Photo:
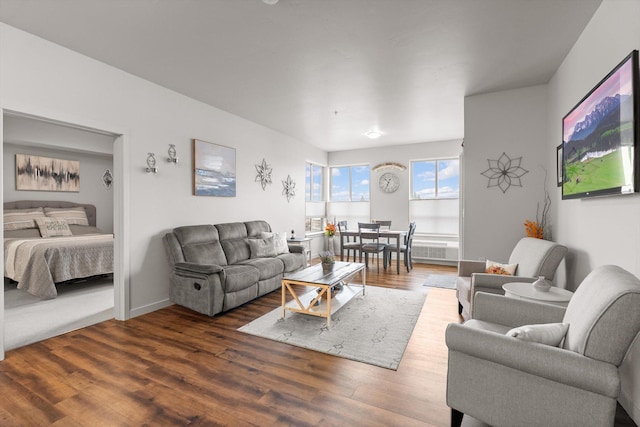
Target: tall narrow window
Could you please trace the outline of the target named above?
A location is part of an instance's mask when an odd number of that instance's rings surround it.
[[[459,159],[449,159],[411,161],[411,182],[410,219],[417,223],[416,233],[427,234],[435,236],[457,236],[459,231]]]
[[[310,163],[305,163],[305,200],[308,201],[318,202],[323,201],[323,181],[324,169],[322,166]]]
[[[306,203],[305,216],[305,231],[308,233],[322,232],[322,222],[326,215],[326,204],[324,200],[324,181],[325,167],[311,163],[305,163],[305,199]]]

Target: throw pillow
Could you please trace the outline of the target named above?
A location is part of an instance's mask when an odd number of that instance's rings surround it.
[[[47,217],[50,217],[58,219],[64,219],[68,224],[89,226],[89,224],[85,209],[84,207],[57,208],[53,208],[45,207],[44,211]]]
[[[60,236],[72,236],[72,234],[67,223],[64,219],[44,218],[36,218],[36,222],[38,225],[41,234],[43,238],[46,238]]]
[[[281,254],[290,253],[289,248],[287,240],[288,232],[286,231],[285,231],[277,233],[274,237],[274,242],[277,254]]]
[[[558,347],[566,335],[569,325],[564,323],[552,323],[550,324],[542,324],[526,325],[511,329],[505,335],[528,341],[535,342],[556,347]]]
[[[260,232],[260,238],[265,239],[269,238],[273,238],[276,254],[290,253],[288,245],[287,240],[288,233],[285,231],[277,233],[269,232]]]
[[[490,274],[509,275],[514,275],[518,264],[502,264],[494,261],[488,260],[486,262],[486,268],[485,272]]]
[[[34,208],[30,209],[5,209],[3,215],[4,231],[28,229],[34,229],[38,227],[34,220],[37,218],[43,218],[46,216],[41,208]]]
[[[248,239],[251,254],[251,258],[273,257],[277,256],[275,246],[273,241],[273,237],[270,238],[262,239]]]

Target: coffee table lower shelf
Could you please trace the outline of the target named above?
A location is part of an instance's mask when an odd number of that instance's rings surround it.
[[[337,262],[333,272],[327,274],[323,273],[320,265],[312,266],[283,278],[282,283],[282,319],[286,317],[286,311],[327,318],[327,328],[331,328],[331,316],[355,297],[360,294],[365,295],[366,287],[366,274],[365,265],[360,263],[353,263]],[[348,283],[349,279],[357,273],[361,273],[362,284]],[[331,292],[338,284],[343,288],[331,297]],[[291,301],[286,301],[287,295],[291,297]],[[307,292],[309,287],[314,289]],[[306,292],[300,294],[297,292]]]
[[[301,295],[286,303],[283,310],[283,319],[288,311],[307,314],[327,318],[327,323],[330,327],[330,316],[336,312],[359,294],[364,294],[364,286],[355,284],[347,284],[333,297],[329,299],[327,296],[328,291],[319,293],[314,290]],[[320,304],[315,304],[318,299],[320,300]]]

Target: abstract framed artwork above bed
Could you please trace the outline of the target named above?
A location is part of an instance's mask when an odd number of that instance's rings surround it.
[[[23,154],[16,154],[16,190],[39,191],[76,192],[80,192],[80,161],[59,159]]]
[[[56,298],[57,292],[55,284],[75,279],[112,274],[114,261],[113,248],[113,234],[104,233],[96,227],[96,206],[62,201],[17,201],[4,203],[4,276],[18,283],[17,288],[44,299]]]

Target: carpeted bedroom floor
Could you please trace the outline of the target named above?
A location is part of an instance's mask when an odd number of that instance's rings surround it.
[[[42,300],[16,288],[16,284],[5,284],[5,316],[4,320],[5,338],[5,350],[10,350],[59,335],[113,318],[114,304],[114,290],[112,276],[78,283],[57,285],[58,291],[58,297],[50,300]]]

